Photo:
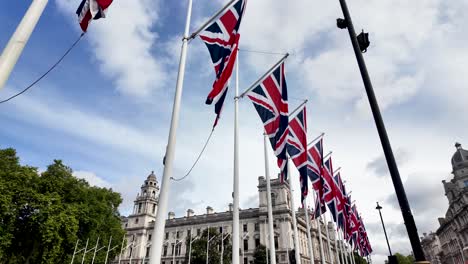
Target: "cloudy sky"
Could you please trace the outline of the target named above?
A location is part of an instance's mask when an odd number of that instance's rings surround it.
[[[122,214],[130,213],[134,197],[146,176],[153,170],[161,179],[163,154],[166,146],[187,1],[119,0],[111,6],[106,19],[92,22],[88,33],[56,70],[23,96],[0,106],[0,148],[14,147],[23,162],[43,169],[55,159],[61,159],[74,169],[76,176],[88,179],[93,184],[110,187],[123,194]],[[468,146],[468,116],[465,112],[468,95],[468,71],[465,63],[468,59],[468,36],[465,29],[468,19],[463,13],[468,7],[468,1],[416,0],[353,0],[348,3],[357,31],[364,29],[370,33],[371,46],[365,57],[420,234],[437,229],[437,217],[444,215],[447,205],[441,181],[450,178],[450,160],[456,140]],[[410,249],[402,219],[347,32],[336,28],[336,18],[342,16],[338,1],[308,1],[249,0],[241,30],[241,49],[274,52],[290,52],[286,67],[291,109],[308,98],[308,136],[312,139],[322,132],[326,134],[324,141],[326,151],[333,151],[334,167],[342,167],[342,175],[365,221],[374,250],[373,260],[381,264],[387,252],[375,203],[380,200],[394,251],[409,253]],[[232,189],[233,95],[231,90],[220,122],[202,159],[187,180],[172,184],[170,208],[181,216],[188,207],[201,214],[209,204],[219,211],[227,209]],[[209,53],[198,38],[189,45],[174,171],[175,176],[182,176],[192,164],[210,131],[214,116],[212,107],[203,104],[214,78]],[[46,70],[76,40],[80,33],[74,12],[80,0],[50,0],[48,5],[5,88],[0,91],[1,100],[22,89]],[[250,102],[245,99],[240,104],[240,136],[241,208],[257,207],[257,177],[264,174],[262,126]],[[240,51],[240,91],[244,90],[282,56]],[[4,47],[31,1],[0,1],[0,47]],[[193,7],[192,32],[227,1],[196,0]],[[270,152],[270,168],[276,168]],[[297,183],[297,172],[293,176]]]

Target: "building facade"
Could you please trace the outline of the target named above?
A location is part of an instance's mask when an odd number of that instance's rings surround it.
[[[440,257],[441,247],[438,235],[432,232],[428,234],[424,233],[423,232],[423,236],[421,239],[421,244],[427,261],[428,261],[432,264],[441,264]]]
[[[113,263],[132,264],[143,264],[148,262],[155,217],[157,211],[159,190],[158,184],[155,174],[151,173],[144,182],[139,193],[135,199],[133,213],[127,217],[123,217],[122,224],[126,232],[126,243],[127,247],[123,248],[122,253]],[[185,264],[185,258],[188,247],[186,243],[187,237],[194,237],[201,234],[207,228],[217,228],[222,234],[230,234],[232,230],[232,204],[228,204],[225,212],[215,212],[209,205],[203,214],[197,215],[189,208],[184,216],[176,217],[173,212],[169,212],[164,232],[164,238],[162,256],[162,264]],[[260,244],[269,247],[267,221],[267,202],[266,181],[264,177],[258,177],[258,208],[240,209],[240,247],[241,254],[240,259],[242,264],[252,264],[254,259],[254,251]],[[271,179],[272,201],[274,224],[274,241],[278,264],[288,263],[288,252],[293,249],[293,232],[290,202],[291,198],[288,183],[280,183],[279,179]],[[318,224],[321,225],[323,247],[326,263],[331,263],[326,240],[326,228],[328,228],[332,253],[333,262],[337,264],[336,243],[336,237],[333,224],[329,222],[326,226],[321,220],[310,221],[315,263],[321,263],[321,256],[318,237]],[[301,262],[305,264],[310,264],[311,260],[308,249],[307,233],[304,209],[296,211],[299,246]]]
[[[451,160],[453,178],[449,181],[442,181],[447,199],[449,205],[445,216],[438,219],[440,225],[436,232],[434,240],[439,242],[429,243],[425,243],[424,251],[429,255],[431,251],[430,247],[434,247],[434,243],[438,244],[440,251],[438,254],[438,262],[444,264],[468,264],[468,175],[468,151],[462,148],[461,144],[455,143],[456,151]]]

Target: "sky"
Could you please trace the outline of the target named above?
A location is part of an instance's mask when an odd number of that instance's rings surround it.
[[[109,9],[106,18],[92,22],[86,35],[60,65],[27,93],[0,106],[0,148],[15,147],[22,163],[44,169],[56,159],[61,159],[73,169],[75,176],[89,180],[92,184],[111,188],[121,193],[124,201],[119,209],[124,216],[131,213],[134,198],[147,175],[153,170],[161,182],[162,161],[167,143],[187,1],[116,0]],[[468,19],[463,13],[468,7],[468,1],[416,0],[352,0],[348,4],[356,30],[369,32],[371,44],[364,56],[420,235],[438,229],[437,218],[444,216],[448,205],[441,181],[452,177],[450,159],[455,151],[454,142],[468,145],[468,116],[466,110],[468,75],[468,36],[465,29]],[[383,213],[393,251],[407,254],[411,251],[404,225],[347,31],[338,29],[335,19],[342,16],[338,1],[297,0],[293,1],[249,0],[240,30],[239,89],[244,91],[282,56],[248,51],[291,53],[285,64],[290,110],[308,98],[308,136],[311,140],[324,131],[324,152],[333,151],[334,168],[341,167],[341,173],[364,220],[374,251],[372,258],[375,263],[383,263],[387,254],[385,240],[375,206],[378,200],[383,207]],[[233,89],[230,89],[220,121],[204,154],[188,178],[171,184],[169,209],[181,217],[189,207],[202,215],[207,205],[224,212],[231,201],[233,162]],[[204,144],[214,120],[213,107],[203,104],[215,78],[208,51],[198,38],[189,43],[173,174],[178,178],[187,172]],[[48,69],[81,34],[75,13],[79,0],[50,0],[8,82],[0,92],[0,100],[20,91]],[[239,103],[240,145],[240,208],[258,207],[257,178],[264,174],[262,124],[248,98]],[[4,48],[31,1],[0,1],[0,48]],[[228,1],[218,0],[195,0],[190,32],[195,30]],[[271,150],[269,160],[272,177],[278,173]],[[292,176],[299,190],[298,173],[294,171]],[[296,191],[296,205],[300,196]]]

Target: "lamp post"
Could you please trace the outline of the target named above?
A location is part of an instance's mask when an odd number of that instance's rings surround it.
[[[380,212],[379,213],[381,221],[385,236],[389,252],[388,261],[389,264],[396,264],[397,262],[396,258],[397,257],[393,256],[390,246],[387,234],[381,211],[382,207],[380,206],[378,202],[377,203],[376,209]]]
[[[380,111],[372,85],[363,56],[361,52],[365,52],[369,44],[367,37],[367,33],[361,33],[357,38],[348,8],[345,0],[339,0],[344,19],[341,18],[337,19],[337,26],[342,29],[347,28],[363,81],[369,102],[380,139],[392,180],[397,198],[399,203],[404,221],[415,258],[416,263],[427,263],[421,245],[417,229],[400,175],[386,130]]]

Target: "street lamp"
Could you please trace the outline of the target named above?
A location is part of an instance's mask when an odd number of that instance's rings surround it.
[[[381,212],[382,207],[380,206],[378,202],[377,203],[376,209],[380,212],[379,213],[383,228],[386,240],[389,252],[389,264],[397,263],[395,258],[392,253],[391,250],[388,238],[386,231],[386,230],[383,219]]]

